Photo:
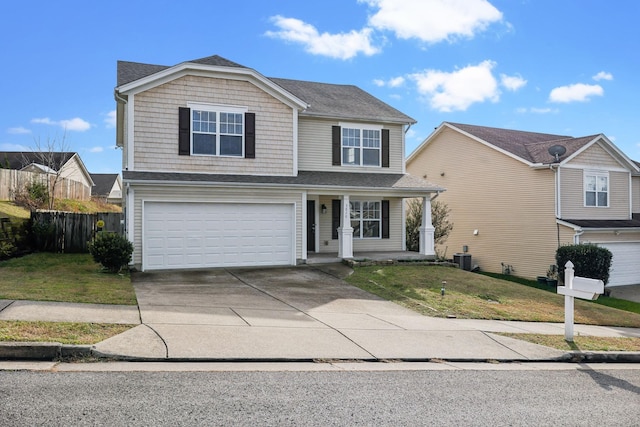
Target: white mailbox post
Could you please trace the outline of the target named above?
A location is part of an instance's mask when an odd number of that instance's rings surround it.
[[[565,341],[573,342],[574,332],[574,297],[590,300],[596,300],[600,294],[604,294],[604,284],[602,280],[579,277],[574,277],[574,264],[569,260],[565,265],[565,276],[564,280],[565,286],[558,286],[557,293],[565,296]]]

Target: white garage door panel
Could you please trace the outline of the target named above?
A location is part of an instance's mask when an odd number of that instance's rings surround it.
[[[145,270],[237,266],[290,265],[293,261],[293,237],[294,212],[292,204],[235,204],[146,202],[144,213],[144,238],[143,254]]]
[[[613,255],[608,286],[618,286],[640,284],[640,243],[619,242],[621,243],[603,243],[597,245],[609,249]]]

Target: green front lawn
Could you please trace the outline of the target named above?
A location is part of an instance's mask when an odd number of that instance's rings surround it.
[[[358,267],[347,280],[351,284],[428,316],[523,321],[564,322],[564,297],[551,292],[520,284],[445,266],[405,265]],[[628,327],[640,328],[640,314],[576,299],[575,304],[575,323]],[[446,281],[444,297],[441,295],[442,281]]]
[[[0,299],[52,301],[83,303],[116,304],[131,305],[137,304],[135,293],[128,274],[109,274],[103,271],[102,267],[93,261],[89,254],[69,254],[37,253],[0,262]]]

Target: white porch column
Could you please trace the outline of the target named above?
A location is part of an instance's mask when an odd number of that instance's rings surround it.
[[[341,225],[338,229],[338,256],[341,258],[353,258],[353,229],[350,224],[351,223],[350,212],[350,206],[349,195],[343,195],[342,200]]]
[[[419,241],[419,254],[427,256],[435,256],[434,239],[435,229],[432,224],[431,215],[431,199],[427,197],[423,197],[423,211],[422,224],[419,230],[420,234]]]

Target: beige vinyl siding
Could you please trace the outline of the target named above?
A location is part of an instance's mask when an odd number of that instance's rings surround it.
[[[584,169],[560,168],[560,181],[561,179],[560,192],[562,201],[561,208],[561,218],[572,219],[607,219],[611,220],[620,219],[630,219],[629,204],[629,173],[612,171],[608,172],[609,176],[609,207],[600,207],[584,206]]]
[[[623,166],[613,158],[599,143],[595,143],[583,152],[570,161],[571,165],[587,166],[599,169],[608,168],[620,168]]]
[[[452,232],[445,243],[436,247],[437,253],[451,259],[454,253],[462,252],[463,246],[467,245],[473,264],[477,264],[482,271],[502,272],[501,262],[512,266],[514,276],[533,277],[546,273],[549,265],[553,264],[558,240],[555,216],[554,172],[548,169],[536,170],[521,162],[450,129],[444,128],[407,166],[407,172],[414,176],[424,178],[447,189],[436,200],[446,203],[451,210],[449,220],[454,224]]]
[[[134,99],[134,119],[135,123],[134,136],[134,157],[135,171],[170,171],[230,174],[293,175],[293,110],[249,82],[193,76],[185,76],[136,95]],[[248,111],[256,113],[256,158],[201,156],[178,156],[178,108],[187,106],[187,102],[193,102],[248,107]]]
[[[295,216],[296,244],[295,251],[296,259],[302,259],[302,192],[289,191],[240,189],[236,188],[217,188],[197,186],[170,186],[155,185],[151,186],[131,186],[134,190],[134,246],[133,263],[137,266],[142,265],[142,231],[143,201],[183,202],[218,203],[295,203]]]
[[[305,171],[334,171],[359,172],[402,173],[404,134],[403,125],[386,125],[382,127],[390,130],[389,134],[390,138],[389,144],[390,150],[389,154],[390,162],[389,168],[375,167],[337,166],[332,166],[332,126],[340,125],[339,121],[318,119],[306,117],[299,117],[299,169]],[[371,125],[376,123],[362,123],[367,125]]]
[[[79,182],[88,187],[91,188],[87,175],[83,173],[81,164],[77,157],[73,156],[68,162],[64,164],[60,171],[59,177]]]
[[[632,213],[640,213],[640,176],[633,176],[632,179]]]
[[[356,256],[358,251],[401,251],[403,246],[402,237],[402,199],[397,198],[389,199],[389,211],[390,219],[389,228],[390,239],[353,239],[353,249]],[[319,243],[318,252],[325,253],[338,253],[338,239],[332,239],[332,200],[341,198],[339,197],[320,196],[319,201],[319,206],[325,205],[328,213],[319,215]],[[373,196],[350,196],[350,200],[373,201],[382,200]]]

